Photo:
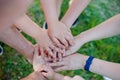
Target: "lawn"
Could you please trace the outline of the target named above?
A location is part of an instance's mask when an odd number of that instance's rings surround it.
[[[78,35],[80,33],[93,27],[113,16],[120,13],[120,0],[92,0],[91,2],[81,15],[80,14],[79,21],[76,27],[71,29],[74,36]],[[0,43],[3,47],[4,49],[4,53],[1,57],[0,55],[0,80],[18,80],[21,78],[26,76],[33,71],[31,63],[30,65],[27,60],[15,50],[2,43]],[[82,54],[91,55],[96,57],[97,58],[109,61],[120,63],[120,37],[119,35],[114,37],[101,40],[95,41],[90,42],[84,45],[78,52]],[[34,21],[41,26],[45,20],[44,17],[43,12],[40,7],[38,0],[34,0],[34,4],[32,4],[27,13],[31,18]],[[71,76],[78,75],[79,75],[85,78],[85,80],[103,80],[102,76],[100,76],[100,75],[85,71],[86,70],[76,70],[72,71],[64,71],[59,73],[63,73],[61,74]],[[68,8],[68,1],[70,0],[64,0],[62,7],[62,9],[60,18],[62,17]],[[35,43],[34,39],[23,33],[24,36],[34,44],[36,44]]]

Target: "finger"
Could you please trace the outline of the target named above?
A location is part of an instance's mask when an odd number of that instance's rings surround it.
[[[55,56],[55,59],[53,61],[54,63],[57,62],[57,53],[54,49],[53,52]]]
[[[66,38],[66,40],[69,45],[69,46],[73,46],[74,44],[74,38],[73,37],[68,35]]]
[[[61,71],[68,70],[68,67],[67,66],[63,66],[63,67],[56,68],[55,71],[57,72]]]
[[[79,76],[76,76],[72,79],[75,80],[85,80],[83,78]]]
[[[67,76],[66,77],[65,75],[64,80],[71,80],[71,78]]]
[[[58,53],[58,57],[59,61],[62,61],[62,54],[60,53]]]
[[[68,48],[68,46],[69,46],[67,42],[64,38],[60,38],[62,39],[59,39],[61,43],[66,47],[64,48]]]
[[[55,57],[53,53],[50,48],[46,47],[48,48],[45,48],[49,55],[50,57],[51,55],[54,59]]]
[[[66,54],[65,49],[60,50],[62,51],[62,57],[66,56],[64,55]]]
[[[40,50],[42,58],[46,57],[45,56],[43,48],[40,48]]]
[[[53,63],[49,63],[48,65],[53,67],[60,66],[64,66],[65,64],[65,62],[63,61],[59,62]]]
[[[41,72],[42,75],[46,77],[47,77],[47,72]]]
[[[56,46],[60,46],[61,45],[59,41],[58,42],[57,38],[52,38],[52,40],[55,44]]]
[[[35,45],[34,53],[34,57],[38,57],[39,56],[39,52],[38,45]]]
[[[57,51],[58,53],[59,49],[53,45],[50,45],[50,49],[53,50]]]
[[[48,63],[53,61],[47,57],[44,58],[44,60]]]

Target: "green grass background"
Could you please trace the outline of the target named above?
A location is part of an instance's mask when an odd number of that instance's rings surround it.
[[[93,27],[94,27],[100,23],[113,16],[120,13],[120,0],[92,0],[91,2],[81,15],[80,14],[79,21],[77,27],[73,28],[72,31],[72,32],[74,36],[80,33]],[[33,71],[32,67],[33,66],[29,64],[26,59],[15,50],[2,43],[0,43],[3,47],[4,49],[4,53],[1,57],[0,55],[0,80],[18,80],[21,78],[26,76]],[[84,45],[78,52],[83,54],[95,56],[97,58],[98,58],[109,61],[120,63],[120,36],[116,36],[114,37],[105,39],[96,41],[90,42]],[[40,5],[38,1],[39,0],[35,0],[33,4],[29,9],[27,13],[32,19],[34,21],[41,26],[45,20],[44,17],[43,12],[40,8]],[[85,78],[85,80],[103,80],[102,76],[89,72],[82,70],[76,70],[74,71],[66,71],[60,72],[64,75],[72,76],[77,75],[79,75]],[[62,17],[68,8],[69,7],[68,4],[69,0],[63,0],[61,15],[60,17]],[[24,35],[25,37],[33,43],[35,43],[35,41],[30,37],[25,34]]]

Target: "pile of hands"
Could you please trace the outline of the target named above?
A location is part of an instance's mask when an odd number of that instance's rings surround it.
[[[33,67],[35,71],[40,72],[43,76],[49,80],[54,80],[54,79],[56,72],[66,70],[72,70],[79,69],[83,69],[84,64],[83,66],[84,61],[83,60],[85,59],[81,58],[81,59],[79,58],[83,56],[73,52],[76,52],[84,43],[83,41],[82,43],[82,38],[80,42],[79,38],[80,40],[81,36],[79,36],[73,37],[69,28],[61,22],[57,22],[51,26],[55,26],[56,27],[51,27],[47,29],[49,30],[43,30],[43,32],[42,37],[37,36],[37,38],[36,40],[38,44],[35,46],[35,50],[33,60]],[[84,80],[81,77],[77,76],[73,77],[75,78],[65,77],[64,78],[63,80]]]
[[[79,69],[81,65],[81,69],[82,67],[82,63],[81,63],[79,61],[83,59],[78,60],[80,59],[78,58],[77,60],[77,56],[81,56],[82,58],[82,55],[77,54],[73,54],[69,56],[65,57],[64,57],[62,61],[52,62],[54,61],[47,59],[48,60],[43,59],[45,58],[40,55],[44,53],[39,51],[41,50],[40,49],[38,45],[35,45],[35,47],[33,59],[33,68],[36,74],[36,75],[34,73],[34,77],[35,75],[36,77],[37,78],[33,80],[84,80],[82,77],[78,76],[76,76],[72,78],[67,76],[61,77],[56,74],[59,74],[55,72],[66,70],[70,70]],[[75,63],[74,61],[78,61]],[[79,63],[80,64],[76,63],[78,62],[79,62]],[[75,64],[79,64],[77,65]]]
[[[79,35],[74,37],[73,36],[71,33],[70,29],[66,25],[59,21],[56,21],[55,24],[49,25],[48,29],[46,30],[42,29],[42,31],[40,31],[37,33],[41,32],[41,34],[37,34],[35,38],[36,41],[40,48],[41,56],[46,60],[55,62],[60,61],[61,61],[64,56],[66,56],[70,55],[74,53],[85,43],[86,43],[86,41],[83,35]],[[43,55],[42,53],[43,51]]]

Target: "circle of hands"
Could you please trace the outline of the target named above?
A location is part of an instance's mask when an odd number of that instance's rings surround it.
[[[33,67],[34,71],[38,72],[40,75],[39,74],[40,79],[37,80],[55,80],[55,77],[57,77],[56,74],[59,74],[55,72],[66,70],[69,70],[80,69],[80,65],[81,67],[82,65],[83,64],[78,61],[82,60],[76,57],[80,55],[75,53],[68,56],[65,56],[65,53],[61,51],[61,53],[57,52],[56,53],[54,57],[50,55],[48,55],[48,53],[46,51],[42,50],[41,51],[39,45],[35,45],[34,48],[33,63]],[[78,76],[76,76],[72,78],[66,76],[61,80],[84,80],[82,77]],[[57,79],[60,80],[62,79]]]

